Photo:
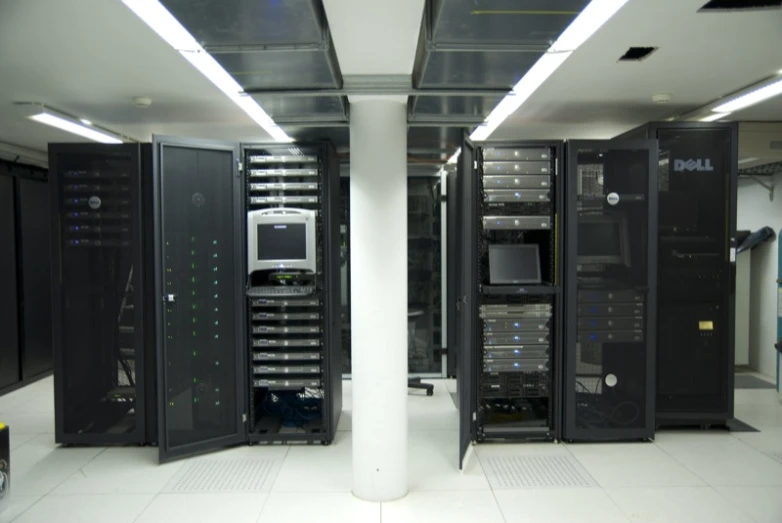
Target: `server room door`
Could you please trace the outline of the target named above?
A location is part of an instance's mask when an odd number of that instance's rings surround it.
[[[566,308],[567,314],[564,439],[581,441],[649,439],[654,436],[655,404],[655,378],[657,203],[657,142],[653,140],[636,141],[571,141],[568,145],[566,259]]]
[[[466,453],[471,443],[475,438],[477,392],[475,374],[476,349],[477,281],[477,229],[475,221],[476,189],[476,180],[474,166],[474,147],[468,140],[464,140],[460,157],[457,178],[457,204],[460,214],[458,221],[458,287],[457,296],[458,302],[456,333],[457,337],[456,341],[459,358],[457,369],[457,386],[459,398],[459,469],[463,468]]]
[[[158,349],[159,452],[161,462],[175,458],[239,443],[247,440],[243,419],[245,390],[241,296],[243,266],[241,262],[242,230],[237,146],[155,137],[155,182],[156,246]]]

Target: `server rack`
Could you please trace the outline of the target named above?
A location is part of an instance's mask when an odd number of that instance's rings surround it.
[[[736,213],[738,154],[738,127],[736,123],[654,122],[625,133],[622,137],[658,139],[659,145],[658,320],[657,396],[656,417],[658,425],[695,425],[724,424],[734,417],[734,357]]]
[[[0,343],[0,394],[10,392],[52,372],[51,325],[50,232],[48,172],[40,168],[0,160],[0,215],[0,280],[0,310],[7,311],[0,320],[5,335]]]
[[[657,141],[639,141],[572,141],[567,144],[568,169],[567,174],[565,272],[566,325],[563,439],[572,441],[652,439],[654,434],[656,306],[657,168]]]
[[[288,146],[243,145],[244,163],[244,212],[284,207],[317,211],[316,232],[316,272],[311,281],[315,288],[313,295],[302,297],[268,298],[246,297],[248,363],[250,370],[248,417],[248,437],[250,442],[299,441],[329,443],[333,440],[342,407],[342,351],[341,256],[339,165],[335,150],[329,142],[319,144]],[[245,274],[245,286],[264,285],[274,272]]]
[[[152,301],[148,220],[144,210],[145,201],[149,200],[149,147],[140,145],[105,146],[86,144],[49,144],[52,272],[52,325],[55,385],[55,438],[58,443],[82,445],[120,443],[144,443],[153,438],[154,426],[150,402],[154,395],[154,381],[146,370],[152,359],[150,319]]]
[[[460,355],[457,371],[460,399],[460,461],[470,441],[499,440],[552,440],[559,437],[561,404],[560,394],[562,279],[560,219],[563,201],[559,168],[562,157],[562,143],[541,141],[517,143],[487,142],[476,148],[465,139],[459,162],[457,201],[461,214],[458,224],[460,235],[458,271],[456,341]],[[499,279],[500,265],[493,252],[510,249],[509,265],[517,269],[538,266],[539,278],[515,281]],[[523,262],[517,246],[533,248],[537,254]]]

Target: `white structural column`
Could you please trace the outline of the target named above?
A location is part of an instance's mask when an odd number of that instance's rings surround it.
[[[405,97],[351,97],[350,114],[350,235],[353,424],[352,428],[353,494],[362,499],[376,501],[391,501],[407,494],[407,345],[407,109]]]

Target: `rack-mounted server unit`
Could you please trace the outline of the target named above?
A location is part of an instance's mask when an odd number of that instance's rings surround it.
[[[654,432],[656,306],[657,190],[657,141],[637,141],[572,141],[567,144],[565,259],[566,340],[565,345],[563,439],[570,441],[630,440],[652,439]]]
[[[488,142],[474,148],[465,140],[457,174],[456,206],[463,212],[458,224],[459,277],[454,294],[458,310],[454,329],[459,352],[460,436],[462,454],[470,440],[553,440],[559,437],[561,404],[560,382],[562,315],[562,264],[559,259],[563,246],[559,227],[563,198],[559,169],[562,164],[562,144],[558,142]]]
[[[655,122],[624,133],[623,138],[646,138],[659,140],[658,277],[657,386],[656,419],[659,426],[724,424],[733,418],[734,353],[736,214],[738,151],[737,123]]]
[[[151,200],[151,148],[147,145],[50,144],[49,149],[52,274],[52,344],[54,359],[55,410],[55,439],[59,444],[102,445],[114,443],[142,443],[154,441],[154,373],[149,370],[154,358],[154,341],[152,327],[151,218],[148,207]]]

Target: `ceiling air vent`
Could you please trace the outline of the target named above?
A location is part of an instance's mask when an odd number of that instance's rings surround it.
[[[782,0],[711,0],[704,5],[699,11],[723,11],[750,10],[773,9],[778,9],[782,8]]]
[[[630,47],[624,55],[620,57],[619,61],[639,61],[645,59],[658,49],[655,47]]]

